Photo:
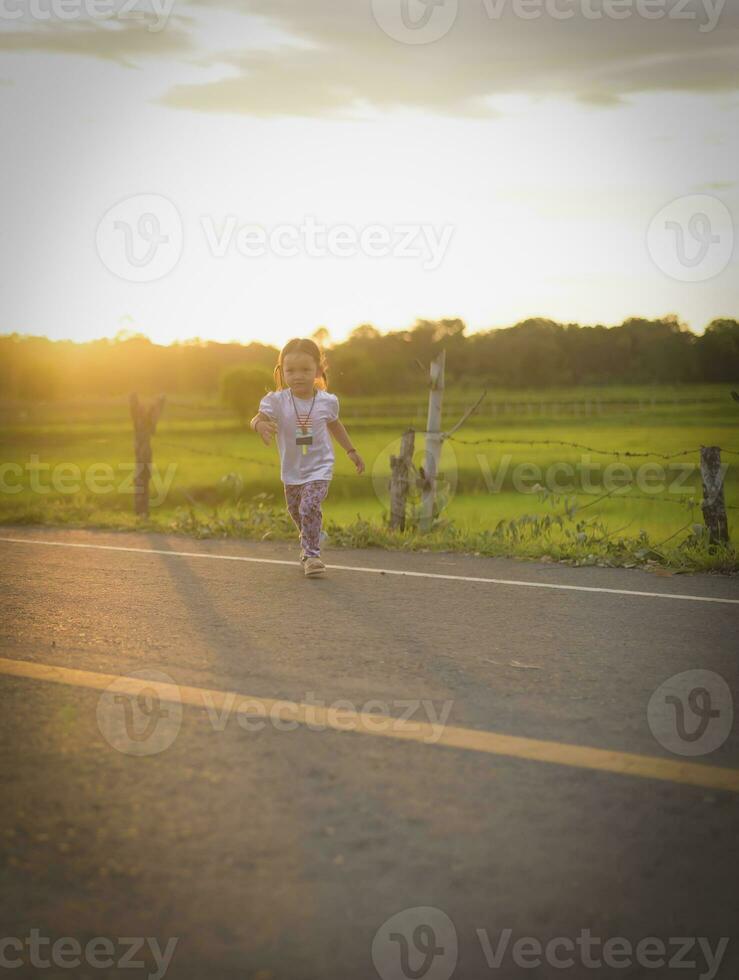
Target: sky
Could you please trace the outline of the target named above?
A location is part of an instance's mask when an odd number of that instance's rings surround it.
[[[739,317],[739,6],[732,0],[237,0],[0,0],[0,118],[3,146],[0,330],[84,341],[134,330],[162,343],[197,338],[275,343],[325,327],[336,341],[364,322],[383,330],[408,328],[419,318],[461,317],[471,331],[507,326],[529,317],[612,326],[631,316],[657,317],[675,313],[698,334],[716,317]]]

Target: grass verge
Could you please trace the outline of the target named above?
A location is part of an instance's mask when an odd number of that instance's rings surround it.
[[[574,498],[560,497],[543,488],[538,495],[538,511],[499,521],[494,528],[479,530],[459,526],[444,517],[437,517],[430,532],[420,533],[418,503],[412,501],[406,532],[390,530],[385,513],[380,520],[357,519],[340,523],[328,519],[324,526],[330,548],[372,548],[424,552],[456,552],[479,556],[491,556],[565,563],[574,566],[639,567],[670,574],[709,572],[733,575],[739,573],[739,557],[733,545],[712,545],[702,524],[690,523],[662,541],[653,541],[645,530],[629,538],[609,529],[597,516],[587,516]],[[137,519],[134,515],[117,510],[105,510],[82,495],[45,502],[18,502],[18,506],[5,508],[0,516],[0,525],[34,525],[182,534],[195,538],[227,538],[249,540],[296,540],[296,531],[281,502],[264,493],[207,507],[196,503],[169,511],[153,511],[149,519]]]

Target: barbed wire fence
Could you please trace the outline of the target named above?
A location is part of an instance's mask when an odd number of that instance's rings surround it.
[[[420,530],[427,531],[433,526],[442,446],[446,442],[467,446],[504,445],[565,447],[616,459],[637,458],[667,461],[688,456],[699,456],[702,482],[702,499],[700,503],[704,523],[711,544],[729,544],[727,511],[739,510],[737,506],[727,505],[724,498],[724,471],[721,465],[721,454],[736,456],[739,450],[715,446],[699,446],[667,453],[595,447],[574,441],[558,439],[520,439],[495,436],[475,439],[461,437],[455,434],[477,411],[487,394],[484,390],[475,403],[466,409],[457,423],[447,430],[441,429],[441,410],[444,385],[444,354],[443,350],[430,367],[428,428],[419,431],[409,426],[402,435],[399,455],[390,455],[390,476],[388,482],[390,501],[390,527],[402,531],[407,528],[408,495],[415,490],[421,494]],[[279,472],[279,463],[225,451],[205,449],[157,437],[157,445],[185,453],[239,462]],[[681,500],[662,496],[634,493],[632,480],[578,507],[579,512],[623,490],[622,498],[676,504],[692,509],[699,505],[695,496]],[[137,433],[137,460],[143,456],[145,463],[137,464],[137,481],[143,486],[151,470],[151,450],[147,433],[143,438],[139,425]],[[229,417],[228,411],[211,406],[198,406],[188,402],[170,401],[171,405],[201,412],[204,407],[223,418]],[[417,468],[413,460],[416,435],[425,437],[424,463]],[[148,514],[148,497],[142,489],[136,500],[137,513]],[[664,543],[695,523],[691,520],[668,537]],[[159,416],[164,405],[164,395],[156,401]],[[184,496],[195,506],[202,506],[183,489]],[[568,496],[577,497],[592,494],[574,491]],[[337,474],[338,478],[350,478],[343,474]],[[150,436],[157,431],[154,424]]]
[[[423,531],[429,529],[434,508],[442,446],[445,441],[468,446],[497,445],[560,446],[617,459],[634,458],[669,460],[698,455],[702,482],[702,500],[700,505],[710,544],[729,544],[727,510],[739,510],[739,507],[727,506],[724,497],[724,471],[721,465],[721,453],[739,456],[739,450],[705,445],[668,453],[646,451],[603,449],[568,440],[548,439],[514,439],[495,436],[477,439],[467,439],[454,435],[478,409],[487,394],[484,390],[477,401],[465,411],[459,421],[447,431],[441,430],[441,404],[443,395],[445,355],[443,351],[430,364],[428,423],[425,430],[417,431],[410,427],[402,434],[400,453],[391,457],[391,526],[402,531],[405,527],[408,495],[412,488],[420,486],[422,499],[420,527]],[[425,437],[424,464],[417,469],[413,461],[416,434]],[[578,508],[582,510],[599,502],[619,489],[630,489],[632,481]],[[692,520],[663,540],[662,545],[694,524]],[[680,501],[661,498],[666,501],[697,507],[695,499]],[[657,498],[628,492],[623,497],[652,500]],[[732,392],[733,401],[739,402],[739,393]]]

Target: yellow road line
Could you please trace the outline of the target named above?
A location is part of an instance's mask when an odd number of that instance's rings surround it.
[[[234,692],[163,683],[159,681],[94,672],[20,660],[0,658],[0,674],[46,681],[103,691],[113,685],[117,694],[139,695],[145,688],[154,689],[160,700],[220,712],[226,710],[245,715],[276,719],[282,723],[292,722],[314,728],[357,732],[362,734],[437,745],[500,756],[666,781],[710,789],[739,792],[739,770],[528,738],[411,720],[402,720],[391,716],[253,696]]]

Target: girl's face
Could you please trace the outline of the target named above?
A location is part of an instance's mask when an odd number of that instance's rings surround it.
[[[308,354],[304,352],[293,352],[286,355],[283,360],[282,369],[285,382],[294,393],[299,396],[310,395],[315,380],[319,375],[319,369],[314,359]]]

